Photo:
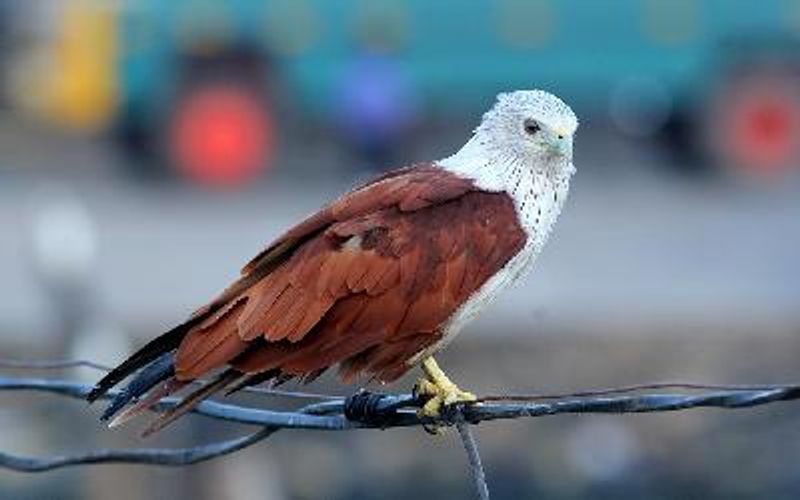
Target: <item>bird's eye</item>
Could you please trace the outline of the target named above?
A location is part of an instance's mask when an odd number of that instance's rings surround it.
[[[530,135],[535,135],[541,128],[540,124],[534,120],[525,120],[524,126],[525,132]]]

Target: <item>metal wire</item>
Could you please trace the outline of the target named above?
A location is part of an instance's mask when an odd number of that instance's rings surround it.
[[[226,422],[283,428],[326,430],[347,430],[363,428],[383,428],[434,425],[453,426],[460,419],[472,424],[493,420],[549,416],[568,413],[640,413],[674,411],[703,407],[730,409],[749,407],[800,398],[800,385],[787,385],[772,389],[713,391],[696,394],[675,394],[653,393],[585,398],[569,398],[561,400],[532,402],[486,403],[454,407],[436,419],[418,417],[415,410],[421,404],[411,395],[378,394],[363,392],[345,400],[338,399],[311,404],[298,411],[275,411],[205,400],[194,409],[194,413]],[[92,387],[86,384],[54,379],[0,377],[0,391],[20,390],[45,392],[75,398],[84,398]],[[364,405],[368,413],[353,411],[353,401],[358,397],[372,399],[371,404]],[[176,398],[164,398],[155,409],[162,412],[178,403]]]
[[[721,386],[715,385],[662,383],[578,392],[554,399],[555,395],[517,395],[484,397],[480,403],[447,407],[437,419],[419,417],[416,411],[423,402],[408,394],[395,395],[360,392],[346,399],[336,398],[307,405],[295,411],[275,411],[205,400],[194,409],[193,413],[228,422],[261,426],[260,430],[238,438],[195,447],[172,449],[112,449],[46,457],[33,457],[0,452],[0,468],[23,472],[40,472],[75,465],[118,463],[177,466],[195,463],[237,451],[263,440],[282,429],[308,429],[334,431],[417,426],[456,426],[468,453],[470,468],[479,498],[488,498],[488,491],[476,444],[468,426],[485,421],[550,416],[562,414],[610,413],[615,414],[664,412],[703,408],[738,409],[800,399],[800,384],[752,386]],[[0,377],[0,391],[35,391],[82,399],[92,388],[87,384],[55,379]],[[679,386],[690,391],[708,387],[736,387],[728,390],[707,390],[698,394],[652,392],[639,394],[629,394],[646,387],[660,389]],[[180,400],[166,397],[153,410],[164,411],[175,406]],[[106,397],[113,397],[117,392],[111,391]]]

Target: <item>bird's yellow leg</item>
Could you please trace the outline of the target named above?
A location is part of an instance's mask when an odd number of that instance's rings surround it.
[[[415,393],[419,395],[430,396],[430,398],[420,410],[419,415],[423,417],[428,417],[435,418],[439,416],[442,408],[445,406],[457,403],[475,402],[477,398],[474,394],[462,390],[446,376],[433,357],[427,357],[422,361],[421,366],[425,376],[419,379],[415,387]]]

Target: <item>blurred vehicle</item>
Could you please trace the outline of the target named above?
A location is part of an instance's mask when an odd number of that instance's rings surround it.
[[[344,109],[374,105],[375,99],[350,99],[344,87],[350,62],[366,53],[378,53],[395,64],[387,74],[398,74],[404,85],[372,85],[370,93],[386,89],[383,101],[409,100],[401,108],[438,116],[478,112],[497,91],[534,85],[557,90],[587,116],[607,116],[620,131],[638,138],[663,138],[672,152],[713,157],[719,165],[737,165],[754,172],[781,172],[800,162],[800,99],[798,93],[800,10],[796,2],[765,0],[754,10],[750,1],[701,0],[587,2],[576,0],[421,1],[394,2],[299,0],[211,0],[106,2],[73,0],[54,10],[53,32],[37,53],[48,52],[52,64],[38,67],[22,87],[25,102],[37,96],[49,104],[36,106],[48,120],[88,130],[112,130],[129,152],[156,158],[194,179],[214,183],[235,183],[266,170],[274,153],[277,134],[292,121],[278,116],[286,108],[301,115],[303,122],[328,127],[357,123],[370,130],[387,129],[400,136],[406,127],[380,127],[371,116],[391,122],[393,113],[378,112],[363,120],[341,119],[342,102],[356,103]],[[375,152],[385,146],[370,137],[353,140]]]

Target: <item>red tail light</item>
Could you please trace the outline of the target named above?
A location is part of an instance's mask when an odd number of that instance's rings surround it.
[[[751,171],[758,173],[778,173],[793,167],[800,157],[800,103],[795,86],[788,82],[766,80],[761,82],[745,85],[725,97],[722,103],[724,111],[719,118],[724,132],[722,145],[731,161]]]
[[[191,179],[208,185],[229,186],[243,183],[267,167],[272,155],[272,139],[273,127],[268,113],[260,99],[242,87],[229,84],[216,84],[193,91],[180,102],[173,119],[171,130],[171,145],[174,160],[180,170]]]

